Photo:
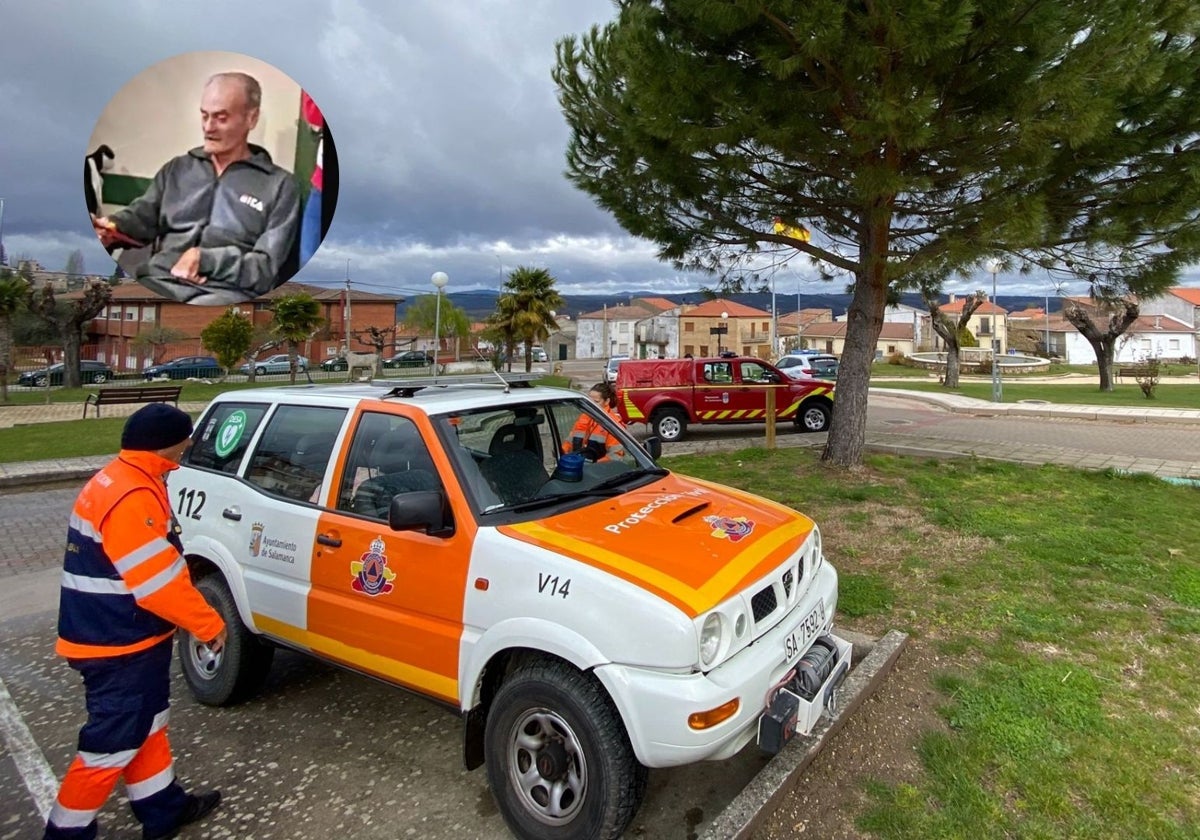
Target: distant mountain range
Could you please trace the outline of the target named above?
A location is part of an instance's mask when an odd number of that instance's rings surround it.
[[[677,303],[699,304],[706,300],[700,293],[680,294],[662,294],[654,292],[630,292],[604,295],[564,295],[565,304],[562,313],[576,319],[580,314],[601,310],[604,306],[627,305],[635,298],[661,298]],[[781,316],[801,309],[814,308],[830,308],[835,318],[846,313],[851,299],[850,294],[783,294],[777,292],[775,299],[777,315]],[[445,298],[466,312],[474,320],[482,320],[495,311],[496,292],[465,291],[446,293]],[[1045,307],[1046,297],[1022,295],[999,295],[998,304],[1009,312],[1031,308]],[[731,300],[769,312],[771,311],[771,295],[767,293],[747,293],[727,296]],[[925,309],[918,294],[901,295],[901,301],[905,304],[920,309]],[[1061,301],[1051,297],[1050,310],[1054,312],[1061,310]],[[398,315],[402,316],[408,304],[407,300],[398,306]]]

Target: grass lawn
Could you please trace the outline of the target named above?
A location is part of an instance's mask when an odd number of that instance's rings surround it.
[[[1200,409],[1200,387],[1196,384],[1161,384],[1156,387],[1153,399],[1147,399],[1135,383],[1115,384],[1113,392],[1101,392],[1097,384],[1069,383],[1023,382],[1006,379],[1002,381],[1002,397],[1006,404],[1028,399],[1042,400],[1055,403],[1106,406],[1137,406],[1151,408],[1177,408]],[[924,378],[911,381],[871,381],[871,387],[904,389],[956,394],[990,401],[992,392],[991,381],[960,381],[959,389],[946,389],[936,381]]]
[[[865,470],[851,474],[830,472],[807,450],[757,450],[674,457],[665,461],[672,469],[741,487],[799,508],[821,524],[826,554],[841,572],[839,622],[874,634],[898,627],[937,650],[942,668],[928,678],[939,693],[946,729],[922,734],[918,750],[922,771],[903,785],[865,778],[866,803],[855,817],[859,829],[879,838],[1195,838],[1200,820],[1200,725],[1200,683],[1193,672],[1200,653],[1200,551],[1192,511],[1200,510],[1198,491],[1153,479],[971,460],[931,461],[868,455]]]

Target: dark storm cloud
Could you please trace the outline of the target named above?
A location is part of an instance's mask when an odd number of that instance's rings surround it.
[[[337,213],[325,247],[297,278],[315,283],[343,276],[346,258],[365,282],[427,284],[429,271],[444,268],[468,285],[496,282],[498,269],[540,263],[574,285],[660,286],[696,284],[654,260],[652,247],[631,239],[562,176],[567,135],[550,76],[556,40],[611,17],[610,0],[487,0],[455,4],[426,0],[405,3],[327,2],[180,4],[112,2],[99,9],[53,0],[6,11],[6,29],[21,36],[9,39],[0,89],[9,120],[0,167],[0,194],[6,201],[5,238],[11,254],[24,252],[58,269],[71,248],[82,247],[90,271],[106,271],[107,257],[91,237],[80,189],[81,157],[97,116],[125,82],[154,63],[183,52],[217,49],[253,55],[278,67],[307,89],[324,111],[337,141],[342,176]]]
[[[112,0],[104,4],[45,0],[8,5],[4,12],[5,58],[0,81],[6,128],[0,139],[0,197],[5,198],[4,237],[10,256],[28,255],[61,270],[71,249],[82,249],[89,272],[109,273],[112,263],[91,234],[81,192],[82,157],[94,124],[111,97],[130,79],[158,61],[189,51],[219,50],[248,54],[277,66],[307,90],[323,110],[337,143],[342,178],[336,213],[327,241],[295,279],[316,283],[340,283],[349,267],[354,282],[371,291],[428,291],[432,271],[447,270],[455,288],[496,287],[501,273],[525,264],[549,268],[564,291],[691,290],[714,279],[680,273],[655,259],[653,245],[630,237],[563,177],[568,134],[550,77],[556,40],[613,18],[612,0],[307,0],[173,4],[144,0]],[[846,279],[821,284],[806,259],[795,259],[777,279],[791,290],[842,291]]]

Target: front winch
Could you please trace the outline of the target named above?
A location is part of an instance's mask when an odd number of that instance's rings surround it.
[[[838,648],[830,636],[823,636],[814,640],[810,648],[797,662],[795,668],[795,675],[786,687],[805,700],[810,702],[815,698],[821,687],[832,673],[838,662]]]
[[[822,688],[834,673],[840,662],[838,645],[831,636],[823,636],[814,640],[810,648],[797,662],[793,670],[769,693],[766,708],[759,719],[758,746],[769,755],[776,755],[793,736],[801,724],[801,708],[810,709]],[[816,717],[807,713],[802,728],[807,732]],[[833,707],[833,684],[826,696],[831,712]]]

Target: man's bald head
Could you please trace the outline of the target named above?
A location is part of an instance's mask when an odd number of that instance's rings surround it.
[[[234,83],[241,85],[244,95],[244,99],[248,108],[256,110],[260,108],[262,96],[260,83],[253,77],[247,73],[236,71],[213,74],[208,80],[206,86],[211,85],[215,82]]]
[[[208,80],[202,93],[201,110],[204,149],[210,156],[222,162],[217,168],[220,169],[231,160],[249,157],[248,136],[257,124],[262,95],[258,81],[248,74],[236,72],[214,74]]]

